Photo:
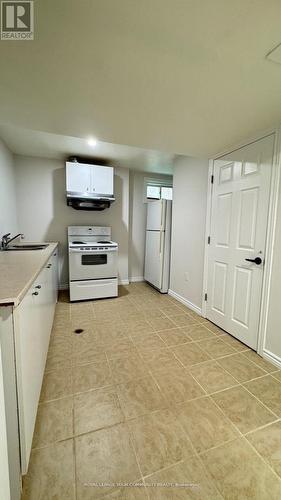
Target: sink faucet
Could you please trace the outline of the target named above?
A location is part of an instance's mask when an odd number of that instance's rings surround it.
[[[11,238],[9,238],[9,237],[11,233],[8,233],[2,236],[2,242],[1,246],[2,250],[3,250],[7,249],[8,245],[14,240],[19,237],[24,238],[24,235],[21,233],[20,233],[15,236]]]

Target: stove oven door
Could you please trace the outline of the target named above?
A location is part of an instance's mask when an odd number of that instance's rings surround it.
[[[82,250],[75,248],[69,248],[69,272],[71,281],[80,280],[90,280],[110,278],[116,278],[118,275],[118,270],[117,259],[118,254],[117,249],[99,250]]]

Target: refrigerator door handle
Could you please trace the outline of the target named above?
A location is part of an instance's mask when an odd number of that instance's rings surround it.
[[[161,200],[161,217],[160,226],[160,230],[164,230],[165,228],[165,226],[163,226],[164,220],[165,222],[166,212],[166,204],[165,200]]]
[[[159,253],[161,256],[162,252],[163,242],[164,231],[162,231],[164,230],[160,231],[160,235],[159,248]]]
[[[160,268],[160,289],[162,289],[163,279],[163,245],[164,241],[165,233],[166,232],[162,231],[160,233],[160,253],[159,251],[161,261]]]

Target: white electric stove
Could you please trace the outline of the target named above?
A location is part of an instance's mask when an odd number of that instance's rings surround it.
[[[111,227],[87,226],[68,226],[68,233],[69,263],[69,279],[70,301],[86,300],[118,296],[118,243],[111,241]]]

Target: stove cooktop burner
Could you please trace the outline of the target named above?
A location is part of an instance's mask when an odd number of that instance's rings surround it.
[[[74,241],[71,243],[76,244],[85,244],[85,242],[81,241]]]
[[[99,244],[111,244],[111,242],[109,241],[101,241],[103,240],[96,242]]]

